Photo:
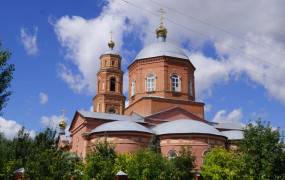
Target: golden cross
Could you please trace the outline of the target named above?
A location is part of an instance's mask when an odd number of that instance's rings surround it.
[[[163,25],[163,23],[165,12],[161,7],[159,11],[160,15],[160,24]]]

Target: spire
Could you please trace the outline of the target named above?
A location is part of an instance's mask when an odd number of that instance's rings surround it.
[[[165,11],[162,9],[159,10],[160,14],[160,24],[158,28],[157,27],[156,32],[157,38],[163,40],[161,41],[165,41],[167,34],[167,30],[164,26],[164,23],[163,23]]]
[[[110,31],[110,42],[109,40],[108,44],[109,47],[112,51],[115,45],[114,41],[112,39],[112,31]]]
[[[59,134],[60,134],[64,135],[65,133],[65,129],[67,125],[65,121],[64,116],[65,110],[63,109],[61,110],[62,112],[61,118],[59,122],[59,127],[60,129]]]

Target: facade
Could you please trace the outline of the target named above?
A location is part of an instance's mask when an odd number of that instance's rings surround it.
[[[122,92],[123,80],[123,73],[121,69],[121,57],[118,52],[114,51],[114,43],[111,39],[109,43],[110,50],[103,54],[100,58],[100,69],[97,75],[98,80],[96,96],[93,99],[93,112],[89,111],[76,111],[69,129],[71,138],[68,149],[84,159],[95,142],[105,139],[115,145],[116,152],[121,153],[129,153],[148,146],[154,137],[158,139],[160,148],[163,155],[170,158],[179,154],[181,148],[186,147],[190,148],[192,153],[196,159],[196,168],[198,171],[203,163],[203,157],[208,150],[215,146],[221,146],[229,148],[235,148],[236,142],[243,138],[242,127],[235,124],[220,123],[220,124],[207,121],[204,115],[204,102],[196,102],[195,93],[195,68],[188,57],[180,47],[166,41],[167,30],[162,23],[156,30],[157,42],[142,49],[132,63],[128,66],[129,82],[129,105],[125,108],[125,98]]]

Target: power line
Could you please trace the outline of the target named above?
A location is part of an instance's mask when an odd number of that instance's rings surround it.
[[[182,12],[168,6],[166,6],[160,3],[153,0],[149,0],[149,1],[158,6],[161,7],[171,10],[182,16],[187,17],[185,18],[190,18],[202,24],[209,26],[225,33],[235,37],[236,38],[243,40],[256,45],[265,47],[266,48],[271,48],[271,46],[267,44],[263,43],[261,44],[255,41],[251,40],[247,38],[242,37],[242,36],[227,30],[228,29],[223,28],[208,22],[208,21],[203,20],[192,15],[186,14]],[[285,53],[280,51],[276,51],[275,49],[275,52],[280,54],[281,55],[285,55]]]
[[[210,39],[212,38],[208,35],[199,31],[197,31],[185,25],[177,23],[177,22],[169,18],[166,18],[165,16],[165,20],[180,27],[185,29],[185,30],[193,32],[199,35],[204,37],[205,36]],[[130,2],[126,0],[121,0],[121,1],[138,9],[149,13],[154,16],[157,17],[158,13],[156,13],[147,9],[137,5],[132,2]],[[244,55],[254,58],[253,60],[258,59],[260,61],[264,62],[265,64],[269,64],[285,71],[285,68],[278,66],[263,59],[259,57],[243,52]],[[237,51],[242,52],[239,48],[233,46],[227,45],[229,48]]]

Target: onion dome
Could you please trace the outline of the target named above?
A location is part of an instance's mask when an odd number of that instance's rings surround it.
[[[152,131],[149,129],[139,124],[132,121],[124,120],[120,121],[115,121],[107,123],[105,123],[97,127],[90,132],[92,133],[109,132],[139,132],[148,133],[152,134]]]
[[[164,26],[162,22],[156,30],[156,35],[159,40],[161,38],[164,42],[166,40],[167,34],[167,30]]]
[[[142,59],[155,57],[164,56],[174,57],[177,58],[189,60],[189,58],[186,54],[183,49],[182,49],[178,46],[174,44],[170,43],[166,41],[167,33],[167,29],[164,25],[163,21],[163,17],[161,14],[161,21],[159,26],[156,30],[156,36],[158,41],[155,43],[149,45],[142,49],[138,54],[135,59]],[[163,10],[160,10],[161,13],[163,13]]]
[[[115,44],[115,43],[112,38],[112,30],[110,33],[110,39],[108,43],[109,50],[108,50],[101,55],[107,55],[108,54],[120,56],[118,51],[114,50]]]
[[[59,126],[61,129],[65,129],[67,125],[65,121],[63,120],[65,119],[61,119],[60,123],[59,121]]]
[[[111,39],[108,43],[109,48],[110,48],[112,51],[115,45],[114,41]]]
[[[221,136],[225,137],[226,136],[212,126],[206,123],[200,121],[189,119],[179,119],[181,120],[177,120],[164,123],[160,124],[153,128],[153,131],[158,135],[177,134],[203,134],[212,135]]]
[[[67,125],[66,121],[65,123],[64,114],[64,110],[62,110],[62,113],[61,118],[59,122],[59,133],[60,135],[64,135],[65,133],[65,129]]]
[[[156,32],[157,38],[163,40],[161,41],[165,41],[167,34],[167,30],[164,25],[163,20],[164,20],[164,16],[163,16],[165,12],[164,13],[163,9],[160,9],[160,24],[158,28],[157,27]]]

